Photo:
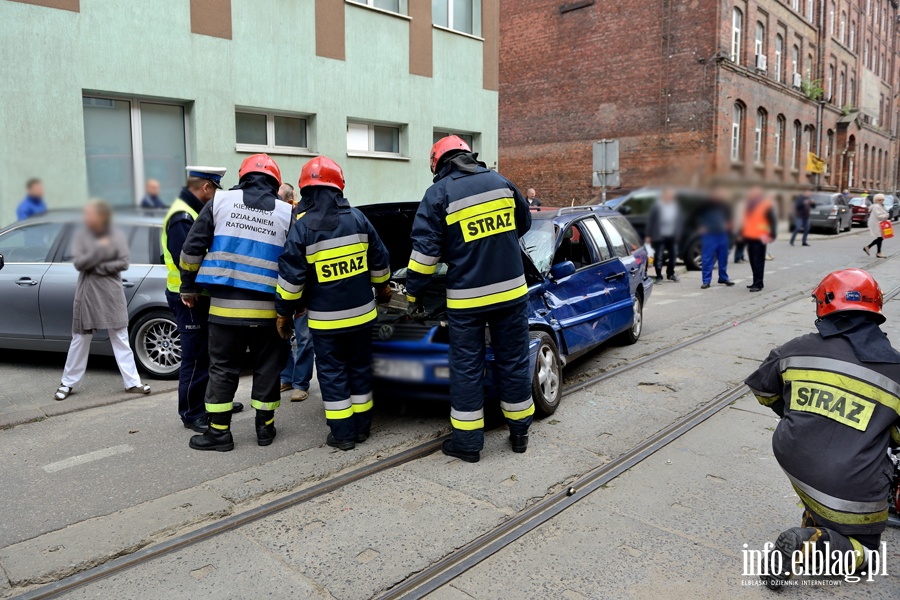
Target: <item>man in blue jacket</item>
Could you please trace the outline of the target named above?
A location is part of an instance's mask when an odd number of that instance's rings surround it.
[[[527,450],[529,429],[534,411],[528,353],[529,337],[526,308],[528,291],[519,240],[530,228],[531,218],[528,204],[514,184],[479,161],[465,142],[457,136],[448,136],[438,141],[431,151],[431,169],[435,176],[418,209],[412,232],[413,246],[406,283],[411,317],[418,318],[425,314],[422,295],[440,261],[447,264],[446,290],[450,343],[451,376],[450,380],[452,437],[441,447],[444,453],[468,462],[478,462],[484,442],[484,400],[485,328],[489,326],[494,357],[494,380],[500,393],[501,408],[510,428],[510,440],[513,451],[521,453]]]
[[[17,220],[21,221],[34,216],[38,216],[47,212],[47,207],[43,198],[44,191],[42,181],[36,178],[32,178],[26,183],[27,194],[17,207]]]

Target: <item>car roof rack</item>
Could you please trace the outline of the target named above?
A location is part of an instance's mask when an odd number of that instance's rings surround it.
[[[582,205],[578,206],[563,207],[558,209],[555,216],[560,216],[566,214],[575,213],[585,211],[591,211],[591,212],[603,207],[600,205]]]

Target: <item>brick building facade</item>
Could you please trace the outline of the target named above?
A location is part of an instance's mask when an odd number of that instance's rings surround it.
[[[896,123],[900,118],[895,90],[898,82],[897,2],[893,0],[653,0],[646,2],[612,2],[608,0],[502,0],[500,71],[500,169],[522,186],[533,186],[551,204],[586,201],[600,194],[591,184],[592,141],[604,138],[620,139],[622,188],[631,189],[654,183],[701,185],[765,183],[786,193],[801,188],[894,190],[897,177]],[[827,172],[818,178],[805,172],[808,151],[827,161]]]

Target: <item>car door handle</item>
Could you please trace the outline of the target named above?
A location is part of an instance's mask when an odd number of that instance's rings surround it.
[[[607,281],[612,281],[625,277],[626,273],[624,272],[620,272],[618,273],[614,273],[606,276],[605,279]]]
[[[122,284],[124,288],[131,288],[135,286],[135,284],[134,283],[127,280],[122,280]]]
[[[37,285],[39,282],[27,277],[23,277],[14,282],[15,284],[21,287],[32,286]]]

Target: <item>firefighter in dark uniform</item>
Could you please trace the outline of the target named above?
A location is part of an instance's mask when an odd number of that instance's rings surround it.
[[[512,450],[521,453],[527,450],[529,429],[534,411],[529,364],[529,337],[526,307],[528,288],[525,278],[519,238],[529,230],[531,222],[529,206],[514,184],[480,162],[465,142],[457,136],[447,136],[432,147],[431,161],[434,183],[427,191],[417,211],[412,232],[413,251],[410,258],[406,283],[410,315],[418,319],[425,313],[422,295],[439,262],[447,263],[446,293],[450,343],[450,381],[452,437],[441,447],[444,453],[468,462],[478,462],[484,442],[484,408],[485,326],[489,326],[494,357],[494,381],[500,394],[501,408],[509,426]]]
[[[900,444],[900,353],[894,350],[879,325],[884,322],[882,293],[876,281],[864,270],[848,269],[829,274],[814,291],[818,333],[801,336],[772,351],[761,367],[745,381],[760,401],[782,417],[773,436],[773,452],[805,507],[801,527],[790,528],[779,536],[769,560],[770,569],[776,570],[780,553],[781,572],[762,577],[767,586],[776,590],[790,577],[793,551],[822,552],[827,541],[831,550],[853,557],[855,563],[846,565],[850,572],[863,566],[867,550],[877,550],[888,519],[888,497],[892,465],[886,453],[890,443]]]
[[[218,194],[203,207],[188,235],[180,256],[182,301],[188,306],[195,305],[204,289],[209,292],[209,379],[205,400],[209,427],[205,433],[191,438],[190,447],[199,450],[230,451],[234,446],[230,427],[234,397],[238,386],[240,371],[249,346],[253,365],[251,404],[256,410],[256,429],[258,445],[270,445],[275,438],[274,413],[280,402],[279,375],[286,357],[286,349],[276,329],[275,294],[278,274],[277,265],[290,226],[291,207],[277,198],[281,175],[277,164],[265,153],[247,157],[240,168],[238,186]]]
[[[389,255],[383,243],[366,217],[350,205],[343,193],[345,183],[340,165],[325,157],[316,157],[302,168],[299,184],[301,198],[296,210],[297,215],[279,262],[278,301],[278,328],[284,339],[291,339],[295,312],[308,308],[308,322],[315,349],[316,371],[330,432],[326,440],[327,445],[348,451],[369,438],[372,420],[372,366],[371,327],[377,316],[376,301],[387,303],[391,299]]]
[[[180,339],[181,361],[179,372],[178,411],[185,428],[193,429],[197,433],[204,433],[208,425],[204,402],[208,378],[208,331],[209,295],[204,294],[197,298],[192,308],[182,302],[180,296],[181,279],[178,264],[182,248],[191,227],[204,205],[214,197],[216,191],[221,189],[221,180],[226,172],[226,168],[187,166],[187,183],[169,209],[163,222],[161,242],[165,263],[168,271],[166,296],[168,304],[175,316]],[[233,412],[240,412],[243,408],[242,403],[234,403]]]

